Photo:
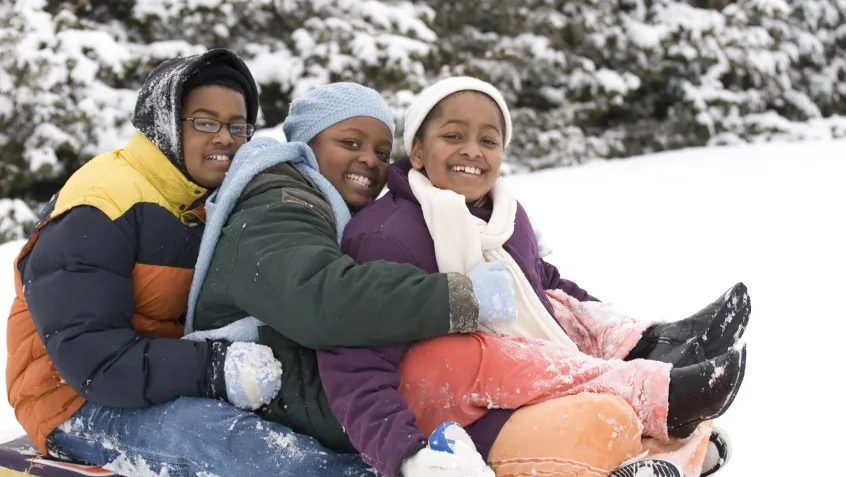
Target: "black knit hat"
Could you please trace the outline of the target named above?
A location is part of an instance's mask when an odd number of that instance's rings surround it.
[[[250,82],[242,73],[231,66],[230,64],[217,62],[210,64],[197,71],[191,76],[186,81],[182,88],[182,95],[183,101],[188,94],[194,89],[204,86],[218,84],[222,82],[238,84],[239,91],[245,96],[245,102],[247,102],[247,92],[251,90],[251,86]]]

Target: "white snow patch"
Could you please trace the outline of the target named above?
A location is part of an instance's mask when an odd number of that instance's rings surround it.
[[[644,23],[634,20],[629,17],[624,17],[624,23],[627,35],[630,41],[639,47],[645,49],[658,49],[661,45],[661,32],[659,28],[653,25],[648,25]]]
[[[0,199],[0,237],[5,236],[8,238],[20,237],[24,235],[24,229],[22,224],[33,224],[38,220],[36,216],[26,204],[20,199]]]
[[[830,463],[803,457],[807,455],[839,455],[846,416],[839,412],[842,396],[836,377],[846,322],[837,304],[846,286],[846,247],[846,230],[843,226],[842,207],[846,202],[844,140],[714,147],[670,152],[617,161],[594,161],[583,166],[507,177],[507,181],[528,213],[543,226],[544,239],[556,249],[546,260],[559,266],[562,276],[575,281],[593,295],[612,302],[636,318],[670,321],[686,317],[712,301],[738,280],[748,285],[753,312],[744,339],[748,347],[747,370],[743,386],[730,410],[716,422],[730,434],[736,451],[721,476],[780,475],[797,471],[808,476],[830,474]],[[783,448],[785,435],[815,436],[791,441],[791,452],[772,460],[772,450]],[[786,376],[802,380],[794,386],[784,386]],[[568,205],[567,220],[561,219],[564,205]],[[778,389],[778,399],[773,399],[773,389]]]
[[[714,370],[709,380],[709,386],[713,386],[718,378],[724,374],[726,369],[725,366],[719,366],[714,368]]]
[[[126,455],[121,453],[118,458],[108,464],[102,467],[125,477],[170,477],[169,469],[165,466],[158,472],[154,471],[142,456],[135,459],[131,459]]]

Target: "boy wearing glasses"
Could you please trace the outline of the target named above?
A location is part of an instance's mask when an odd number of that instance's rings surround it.
[[[284,475],[310,476],[319,471],[365,470],[357,457],[332,454],[315,442],[275,423],[261,422],[265,432],[258,432],[255,415],[220,401],[224,399],[246,410],[256,409],[248,398],[260,375],[278,384],[282,369],[267,347],[251,343],[194,342],[182,339],[189,291],[204,225],[204,204],[208,190],[221,184],[235,153],[254,133],[259,104],[256,83],[244,62],[229,50],[217,49],[198,55],[166,60],[149,75],[139,93],[132,121],[137,131],[124,148],[100,155],[78,170],[44,209],[37,228],[15,262],[16,295],[8,321],[7,391],[17,418],[41,454],[120,468],[120,474],[134,474],[130,468],[152,468],[155,475],[196,475],[215,470],[218,475]],[[267,438],[269,432],[291,445],[288,450]]]
[[[181,116],[184,153],[184,171],[188,179],[208,189],[216,188],[221,184],[235,153],[255,132],[255,114],[249,119],[245,102],[250,88],[245,76],[235,69],[223,63],[210,64],[189,77],[183,86],[181,94],[182,100]],[[254,93],[256,106],[258,101],[257,93]]]

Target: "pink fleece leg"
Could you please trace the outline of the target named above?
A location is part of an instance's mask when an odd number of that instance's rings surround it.
[[[634,409],[644,427],[644,434],[662,440],[668,439],[667,422],[670,364],[645,360],[624,361],[599,359],[548,341],[474,333],[470,335],[454,335],[418,342],[411,347],[400,365],[401,381],[400,392],[417,418],[417,425],[426,433],[445,420],[454,420],[464,425],[474,422],[491,408],[514,409],[560,397],[587,392],[619,396]]]
[[[554,312],[554,316],[581,351],[594,357],[606,359],[624,359],[637,343],[645,330],[658,322],[640,321],[617,310],[613,305],[596,302],[580,302],[560,290],[547,290]]]

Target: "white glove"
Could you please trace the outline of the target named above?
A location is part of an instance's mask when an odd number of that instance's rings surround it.
[[[479,453],[462,442],[457,442],[453,454],[433,450],[427,447],[422,449],[411,457],[406,459],[402,465],[401,472],[403,477],[494,477],[494,472],[486,464]]]
[[[401,466],[401,473],[403,477],[495,477],[494,472],[486,464],[483,458],[476,450],[470,437],[463,428],[454,423],[444,423],[433,434],[429,441],[429,447],[423,448],[414,455],[406,459]],[[447,450],[435,450],[430,447],[439,447]]]
[[[241,342],[231,343],[225,356],[224,370],[226,389],[230,404],[243,409],[253,411],[270,402],[281,389],[282,365],[274,356],[270,348],[260,344]]]

